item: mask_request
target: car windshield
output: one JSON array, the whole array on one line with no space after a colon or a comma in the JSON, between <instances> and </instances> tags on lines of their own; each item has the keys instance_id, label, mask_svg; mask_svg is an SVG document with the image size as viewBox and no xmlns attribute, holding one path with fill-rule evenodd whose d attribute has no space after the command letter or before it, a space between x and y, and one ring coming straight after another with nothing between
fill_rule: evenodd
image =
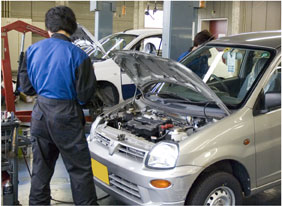
<instances>
[{"instance_id":1,"label":"car windshield","mask_svg":"<svg viewBox=\"0 0 282 206\"><path fill-rule=\"evenodd\" d=\"M114 34L104 38L99 41L105 51L104 53L101 48L87 40L83 39L79 39L74 42L75 46L76 45L85 51L88 55L93 63L97 61L102 61L110 57L110 54L112 51L121 50L134 39L138 36L135 35L121 34Z\"/></svg>"},{"instance_id":2,"label":"car windshield","mask_svg":"<svg viewBox=\"0 0 282 206\"><path fill-rule=\"evenodd\" d=\"M100 40L100 42L107 53L107 54L111 52L112 51L123 50L131 41L137 37L136 35L122 34L114 34L109 36L108 36Z\"/></svg>"},{"instance_id":3,"label":"car windshield","mask_svg":"<svg viewBox=\"0 0 282 206\"><path fill-rule=\"evenodd\" d=\"M229 47L211 46L205 46L196 50L190 54L179 63L181 63L190 69L195 73L208 85L227 107L232 109L240 107L252 90L263 73L272 56L270 51L258 49ZM189 87L170 83L159 83L151 87L150 94L155 93L158 97L168 98L168 93L174 93L169 98L181 99L182 96L182 100L187 99L193 103L197 102L202 103L210 102L193 86ZM158 95L156 94L167 94L165 95ZM178 98L172 96L180 96Z\"/></svg>"},{"instance_id":4,"label":"car windshield","mask_svg":"<svg viewBox=\"0 0 282 206\"><path fill-rule=\"evenodd\" d=\"M164 82L160 82L162 83L153 84L146 88L145 97L149 98L149 99L154 101L157 98L161 98L165 100L167 102L173 102L195 104L206 103L210 101L206 98L206 97L202 95L198 88L191 84L190 85L189 87L185 86L186 87L177 84Z\"/></svg>"}]
</instances>

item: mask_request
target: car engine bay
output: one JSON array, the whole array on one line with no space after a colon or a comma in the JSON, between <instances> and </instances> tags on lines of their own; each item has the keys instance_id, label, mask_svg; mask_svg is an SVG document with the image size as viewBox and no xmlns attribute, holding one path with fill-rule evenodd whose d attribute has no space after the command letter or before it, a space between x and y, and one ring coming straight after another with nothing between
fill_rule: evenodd
<instances>
[{"instance_id":1,"label":"car engine bay","mask_svg":"<svg viewBox=\"0 0 282 206\"><path fill-rule=\"evenodd\" d=\"M181 141L199 130L204 126L213 122L217 121L216 119L206 118L200 117L184 116L177 114L153 109L147 106L141 107L136 104L128 104L118 110L108 114L104 117L105 125L133 134L146 140L155 143L164 140Z\"/></svg>"}]
</instances>

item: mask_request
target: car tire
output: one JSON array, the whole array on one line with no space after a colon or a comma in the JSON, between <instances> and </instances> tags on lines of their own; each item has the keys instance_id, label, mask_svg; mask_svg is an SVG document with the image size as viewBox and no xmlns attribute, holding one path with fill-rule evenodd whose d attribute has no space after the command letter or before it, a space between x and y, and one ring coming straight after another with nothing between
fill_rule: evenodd
<instances>
[{"instance_id":1,"label":"car tire","mask_svg":"<svg viewBox=\"0 0 282 206\"><path fill-rule=\"evenodd\" d=\"M115 105L119 103L119 94L117 89L114 85L109 82L101 81L102 82L98 82L98 86L102 96L102 98L106 107L110 107Z\"/></svg>"},{"instance_id":2,"label":"car tire","mask_svg":"<svg viewBox=\"0 0 282 206\"><path fill-rule=\"evenodd\" d=\"M185 204L188 205L241 205L243 198L241 186L238 180L231 174L224 172L218 172L212 173L201 177L195 184L192 188L192 190L187 196Z\"/></svg>"}]
</instances>

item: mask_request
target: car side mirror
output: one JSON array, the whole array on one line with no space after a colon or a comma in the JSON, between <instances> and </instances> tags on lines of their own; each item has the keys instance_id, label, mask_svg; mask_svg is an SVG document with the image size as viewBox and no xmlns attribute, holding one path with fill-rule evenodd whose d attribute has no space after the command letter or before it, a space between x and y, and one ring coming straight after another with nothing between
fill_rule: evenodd
<instances>
[{"instance_id":1,"label":"car side mirror","mask_svg":"<svg viewBox=\"0 0 282 206\"><path fill-rule=\"evenodd\" d=\"M268 92L264 94L262 92L259 99L259 100L256 104L255 108L254 109L254 113L255 117L257 115L264 114L274 109L280 108L281 106L281 93L275 92Z\"/></svg>"},{"instance_id":2,"label":"car side mirror","mask_svg":"<svg viewBox=\"0 0 282 206\"><path fill-rule=\"evenodd\" d=\"M269 108L270 110L273 109L281 107L281 93L274 92L270 92L265 94L265 108Z\"/></svg>"}]
</instances>

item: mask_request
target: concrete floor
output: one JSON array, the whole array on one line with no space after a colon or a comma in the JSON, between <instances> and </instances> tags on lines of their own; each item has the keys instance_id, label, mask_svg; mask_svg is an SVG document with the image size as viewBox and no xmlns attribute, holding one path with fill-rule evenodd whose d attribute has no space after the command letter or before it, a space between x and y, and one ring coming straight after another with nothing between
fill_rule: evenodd
<instances>
[{"instance_id":1,"label":"concrete floor","mask_svg":"<svg viewBox=\"0 0 282 206\"><path fill-rule=\"evenodd\" d=\"M70 180L61 158L59 158L57 162L55 172L51 182L51 195L53 199L59 200L67 202L72 202L72 197L70 187ZM244 205L281 205L281 190L280 186L275 188L264 191L257 194L244 200ZM20 204L24 205L28 205L28 199L30 187L30 177L27 168L23 159L20 159L19 164L19 200ZM110 196L109 196L97 202L101 205L126 205L118 200ZM97 196L98 198L102 198L108 195L96 186ZM67 204L60 203L52 200L51 205L65 205ZM28 159L28 164L31 165L30 159ZM67 205L72 205L71 203Z\"/></svg>"},{"instance_id":2,"label":"concrete floor","mask_svg":"<svg viewBox=\"0 0 282 206\"><path fill-rule=\"evenodd\" d=\"M53 199L72 203L73 201L71 193L70 185L70 181L69 177L62 160L60 156L59 158L56 165L55 172L51 181L51 195ZM19 164L19 182L18 197L20 204L24 205L28 205L28 201L30 186L30 177L25 163L23 159L20 159ZM123 205L123 203L109 196L109 197L103 199L99 201L100 206L101 205ZM108 196L108 194L96 187L97 196L98 198L102 198L106 196ZM52 200L51 203L53 205L66 205L66 203L62 203L58 202ZM31 165L31 160L27 159L28 164ZM67 204L70 205L74 205L72 204Z\"/></svg>"}]
</instances>

